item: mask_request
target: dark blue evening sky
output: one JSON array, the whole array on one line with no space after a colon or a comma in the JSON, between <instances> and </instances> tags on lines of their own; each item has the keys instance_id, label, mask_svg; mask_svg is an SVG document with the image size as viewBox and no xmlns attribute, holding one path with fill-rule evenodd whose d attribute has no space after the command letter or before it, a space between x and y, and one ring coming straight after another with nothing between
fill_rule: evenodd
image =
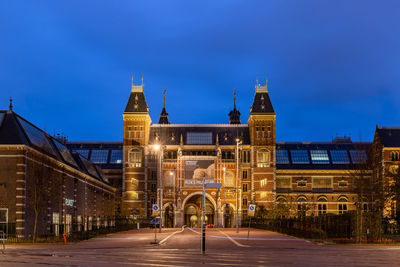
<instances>
[{"instance_id":1,"label":"dark blue evening sky","mask_svg":"<svg viewBox=\"0 0 400 267\"><path fill-rule=\"evenodd\" d=\"M233 105L233 89L238 89L237 104L242 114L242 123L246 123L254 94L254 86L257 72L263 82L266 72L269 76L268 88L277 116L277 141L329 141L336 135L351 135L354 140L372 141L375 125L400 127L400 1L352 1L324 0L202 1L13 1L0 2L0 109L8 109L9 96L13 97L16 112L50 133L63 132L72 141L117 141L122 139L122 114L129 96L132 72L137 83L144 72L145 93L153 122L157 123L162 106L162 89L167 89L167 109L171 122L187 124L202 123L227 123L229 112Z\"/></svg>"}]
</instances>

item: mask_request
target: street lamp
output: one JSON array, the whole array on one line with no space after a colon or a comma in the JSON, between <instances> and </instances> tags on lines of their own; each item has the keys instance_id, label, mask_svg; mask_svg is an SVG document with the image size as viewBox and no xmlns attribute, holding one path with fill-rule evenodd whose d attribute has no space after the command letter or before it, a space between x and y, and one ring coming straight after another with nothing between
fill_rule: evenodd
<instances>
[{"instance_id":1,"label":"street lamp","mask_svg":"<svg viewBox=\"0 0 400 267\"><path fill-rule=\"evenodd\" d=\"M238 182L239 172L239 146L241 142L240 138L236 138L236 187L236 223L236 232L239 233L239 194Z\"/></svg>"},{"instance_id":2,"label":"street lamp","mask_svg":"<svg viewBox=\"0 0 400 267\"><path fill-rule=\"evenodd\" d=\"M159 158L159 191L158 189L159 196L160 216L159 227L159 231L161 234L162 230L163 212L163 198L162 179L162 148L159 144L155 144L154 146L153 144L153 149L158 152Z\"/></svg>"}]
</instances>

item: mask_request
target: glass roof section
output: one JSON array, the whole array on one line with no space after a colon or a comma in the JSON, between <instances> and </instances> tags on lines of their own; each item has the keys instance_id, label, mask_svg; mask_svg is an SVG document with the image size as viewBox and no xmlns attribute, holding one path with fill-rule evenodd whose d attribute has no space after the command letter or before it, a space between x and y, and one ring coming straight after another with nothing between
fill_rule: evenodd
<instances>
[{"instance_id":1,"label":"glass roof section","mask_svg":"<svg viewBox=\"0 0 400 267\"><path fill-rule=\"evenodd\" d=\"M65 146L61 143L55 139L53 139L54 142L57 148L65 161L78 168L78 167L75 161L66 146Z\"/></svg>"},{"instance_id":2,"label":"glass roof section","mask_svg":"<svg viewBox=\"0 0 400 267\"><path fill-rule=\"evenodd\" d=\"M85 158L88 159L89 155L89 149L75 149L77 150L73 150L73 152L77 152L78 153Z\"/></svg>"},{"instance_id":3,"label":"glass roof section","mask_svg":"<svg viewBox=\"0 0 400 267\"><path fill-rule=\"evenodd\" d=\"M122 150L112 150L111 152L110 163L122 163L122 161L123 155Z\"/></svg>"},{"instance_id":4,"label":"glass roof section","mask_svg":"<svg viewBox=\"0 0 400 267\"><path fill-rule=\"evenodd\" d=\"M330 150L331 157L333 165L334 164L349 164L350 162L347 151L345 150Z\"/></svg>"},{"instance_id":5,"label":"glass roof section","mask_svg":"<svg viewBox=\"0 0 400 267\"><path fill-rule=\"evenodd\" d=\"M32 144L43 149L56 157L56 153L51 144L49 140L46 136L45 133L29 123L23 119L19 117L18 118L18 119L29 139Z\"/></svg>"},{"instance_id":6,"label":"glass roof section","mask_svg":"<svg viewBox=\"0 0 400 267\"><path fill-rule=\"evenodd\" d=\"M276 150L276 163L279 164L289 164L289 160L288 151L286 150Z\"/></svg>"},{"instance_id":7,"label":"glass roof section","mask_svg":"<svg viewBox=\"0 0 400 267\"><path fill-rule=\"evenodd\" d=\"M85 167L88 171L89 174L95 177L98 177L98 174L96 170L94 165L92 163L85 159L81 157L83 164L84 162Z\"/></svg>"},{"instance_id":8,"label":"glass roof section","mask_svg":"<svg viewBox=\"0 0 400 267\"><path fill-rule=\"evenodd\" d=\"M109 150L98 150L92 149L92 151L91 155L90 160L95 163L107 163L108 155Z\"/></svg>"},{"instance_id":9,"label":"glass roof section","mask_svg":"<svg viewBox=\"0 0 400 267\"><path fill-rule=\"evenodd\" d=\"M365 163L367 160L367 156L365 151L363 150L349 150L352 162L356 164L359 163Z\"/></svg>"},{"instance_id":10,"label":"glass roof section","mask_svg":"<svg viewBox=\"0 0 400 267\"><path fill-rule=\"evenodd\" d=\"M291 153L292 163L295 164L309 164L310 162L307 150L292 150L290 151Z\"/></svg>"},{"instance_id":11,"label":"glass roof section","mask_svg":"<svg viewBox=\"0 0 400 267\"><path fill-rule=\"evenodd\" d=\"M313 164L329 164L329 158L327 150L310 150L311 158Z\"/></svg>"},{"instance_id":12,"label":"glass roof section","mask_svg":"<svg viewBox=\"0 0 400 267\"><path fill-rule=\"evenodd\" d=\"M188 132L187 135L187 144L212 144L212 133L210 132Z\"/></svg>"}]
</instances>

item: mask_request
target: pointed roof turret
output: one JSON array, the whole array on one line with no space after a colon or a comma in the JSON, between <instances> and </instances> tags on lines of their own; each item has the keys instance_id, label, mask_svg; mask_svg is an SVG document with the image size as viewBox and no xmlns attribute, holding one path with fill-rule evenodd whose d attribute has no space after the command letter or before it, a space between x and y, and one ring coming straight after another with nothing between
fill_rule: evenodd
<instances>
[{"instance_id":1,"label":"pointed roof turret","mask_svg":"<svg viewBox=\"0 0 400 267\"><path fill-rule=\"evenodd\" d=\"M160 115L159 124L170 124L168 114L166 111L165 104L165 97L166 91L164 88L163 95L163 108Z\"/></svg>"},{"instance_id":2,"label":"pointed roof turret","mask_svg":"<svg viewBox=\"0 0 400 267\"><path fill-rule=\"evenodd\" d=\"M132 85L131 94L130 96L125 110L124 113L148 113L148 108L144 94L144 90L143 77L142 80L142 84L140 85L135 85L134 82L133 75L132 78Z\"/></svg>"},{"instance_id":3,"label":"pointed roof turret","mask_svg":"<svg viewBox=\"0 0 400 267\"><path fill-rule=\"evenodd\" d=\"M267 85L268 81L266 78L266 82L264 86L261 86L258 82L258 77L257 80L255 87L255 94L254 98L253 103L250 109L250 114L257 114L261 115L266 114L275 114L270 98L268 92Z\"/></svg>"},{"instance_id":4,"label":"pointed roof turret","mask_svg":"<svg viewBox=\"0 0 400 267\"><path fill-rule=\"evenodd\" d=\"M233 111L232 109L228 115L229 117L229 124L241 124L240 118L241 114L236 108L236 88L234 91L234 106Z\"/></svg>"}]
</instances>

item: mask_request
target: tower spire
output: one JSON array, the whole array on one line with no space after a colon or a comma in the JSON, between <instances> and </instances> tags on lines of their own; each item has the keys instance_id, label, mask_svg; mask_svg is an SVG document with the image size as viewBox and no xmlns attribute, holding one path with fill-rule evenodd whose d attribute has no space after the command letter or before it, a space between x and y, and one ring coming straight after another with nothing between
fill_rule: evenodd
<instances>
[{"instance_id":1,"label":"tower spire","mask_svg":"<svg viewBox=\"0 0 400 267\"><path fill-rule=\"evenodd\" d=\"M232 109L228 115L229 117L229 123L232 124L241 124L240 119L241 114L240 113L238 109L237 111L236 104L236 95L237 91L238 90L234 89L234 104L233 111Z\"/></svg>"},{"instance_id":2,"label":"tower spire","mask_svg":"<svg viewBox=\"0 0 400 267\"><path fill-rule=\"evenodd\" d=\"M143 74L142 72L141 82L143 87L144 82L142 81L144 81Z\"/></svg>"},{"instance_id":3,"label":"tower spire","mask_svg":"<svg viewBox=\"0 0 400 267\"><path fill-rule=\"evenodd\" d=\"M164 89L163 92L163 107L160 115L159 124L170 124L168 114L166 111L165 102L166 89Z\"/></svg>"},{"instance_id":4,"label":"tower spire","mask_svg":"<svg viewBox=\"0 0 400 267\"><path fill-rule=\"evenodd\" d=\"M13 103L13 101L11 96L9 102L10 100L9 109L11 112L13 108L13 106L12 101Z\"/></svg>"}]
</instances>

